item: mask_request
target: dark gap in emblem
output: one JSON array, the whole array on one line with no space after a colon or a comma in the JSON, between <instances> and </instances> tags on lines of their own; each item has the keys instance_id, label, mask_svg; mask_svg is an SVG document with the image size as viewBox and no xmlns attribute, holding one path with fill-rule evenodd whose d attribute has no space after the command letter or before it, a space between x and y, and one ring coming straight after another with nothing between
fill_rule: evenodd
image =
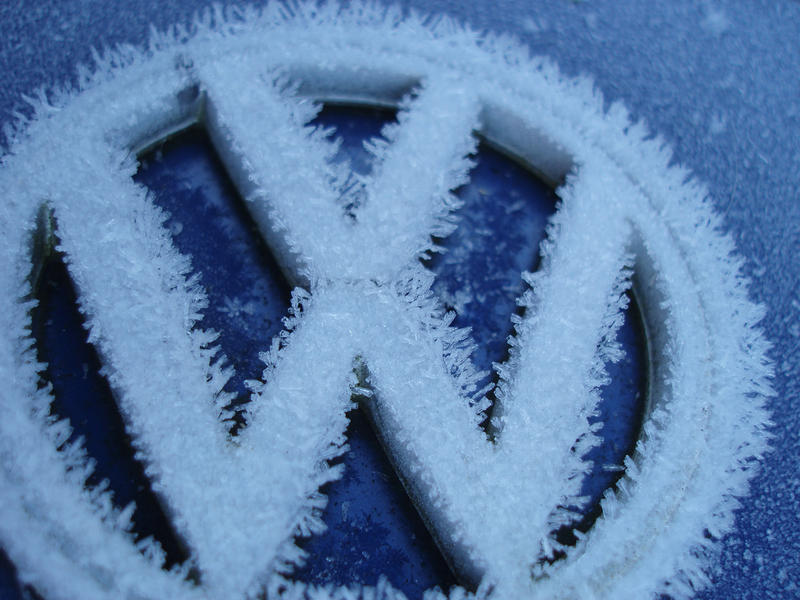
<instances>
[{"instance_id":1,"label":"dark gap in emblem","mask_svg":"<svg viewBox=\"0 0 800 600\"><path fill-rule=\"evenodd\" d=\"M302 541L300 545L309 555L309 560L304 566L295 570L293 576L300 580L319 585L348 585L353 583L374 586L382 575L409 598L421 598L424 591L436 586L446 590L457 583L407 494L374 432L367 416L361 408L348 412L350 423L347 430L349 451L335 461L345 466L342 478L323 487L322 491L330 499L322 517L328 528L324 533Z\"/></svg>"},{"instance_id":2,"label":"dark gap in emblem","mask_svg":"<svg viewBox=\"0 0 800 600\"><path fill-rule=\"evenodd\" d=\"M218 332L217 345L235 371L224 389L236 397L229 407L235 411L231 431L235 435L244 424L245 418L240 410L249 400L250 391L245 384L246 380L260 379L264 366L258 354L268 349L272 338L282 330L282 317L287 314L290 303L290 289L251 215L227 174L206 133L201 127L196 126L168 139L140 157L140 168L133 179L151 190L154 203L167 212L166 225L178 250L191 257L192 266L208 296L209 304L197 326Z\"/></svg>"},{"instance_id":3,"label":"dark gap in emblem","mask_svg":"<svg viewBox=\"0 0 800 600\"><path fill-rule=\"evenodd\" d=\"M32 332L36 346L38 360L48 366L41 375L40 386L52 385L51 415L57 419L68 419L73 429L66 445L82 438L86 453L97 462L87 484L92 487L107 485L113 496L113 505L122 510L131 502L135 502L136 509L132 517L133 531L138 541L150 536L159 542L166 555L165 566L169 568L187 560L189 554L167 518L152 489L141 462L137 458L107 380L101 373L102 365L94 347L89 343L83 318L78 309L77 296L62 255L53 251L47 256L41 257L35 294L38 304L32 311Z\"/></svg>"},{"instance_id":4,"label":"dark gap in emblem","mask_svg":"<svg viewBox=\"0 0 800 600\"><path fill-rule=\"evenodd\" d=\"M11 600L19 599L30 600L43 600L42 596L31 586L20 583L17 573L17 569L9 559L6 553L0 548L0 598Z\"/></svg>"},{"instance_id":5,"label":"dark gap in emblem","mask_svg":"<svg viewBox=\"0 0 800 600\"><path fill-rule=\"evenodd\" d=\"M498 377L491 364L504 362L509 356L508 337L514 332L510 316L525 313L515 302L525 288L519 273L538 270L540 261L539 247L546 234L547 221L555 213L557 200L554 190L525 167L482 140L474 157L476 164L470 175L470 182L454 191L464 204L458 214L458 227L449 237L434 241L445 250L423 262L436 276L434 290L447 308L456 312L455 327L471 327L477 348L472 357L477 369L489 372L481 384L496 384ZM614 487L624 473L624 459L633 452L641 428L645 405L647 361L643 324L634 296L629 294L630 304L625 313L625 321L618 333L618 339L624 351L624 357L619 363L606 365L611 382L601 390L600 414L592 420L604 423L598 434L602 442L585 456L594 463L592 470L583 482L581 494L591 498L574 522L555 533L558 541L566 546L577 543L573 530L588 531L601 512L600 503L604 491ZM488 422L483 422L488 434L492 433ZM491 390L487 396L492 403L495 399Z\"/></svg>"},{"instance_id":6,"label":"dark gap in emblem","mask_svg":"<svg viewBox=\"0 0 800 600\"><path fill-rule=\"evenodd\" d=\"M396 122L397 111L392 108L368 106L357 106L337 104L325 104L317 117L309 124L326 128L335 127L334 139L338 138L340 142L339 150L333 158L333 164L350 167L345 171L350 174L340 191L342 207L348 217L355 220L355 213L365 200L365 194L360 178L369 175L373 168L373 158L363 145L365 141L375 138L380 138L384 126Z\"/></svg>"}]
</instances>

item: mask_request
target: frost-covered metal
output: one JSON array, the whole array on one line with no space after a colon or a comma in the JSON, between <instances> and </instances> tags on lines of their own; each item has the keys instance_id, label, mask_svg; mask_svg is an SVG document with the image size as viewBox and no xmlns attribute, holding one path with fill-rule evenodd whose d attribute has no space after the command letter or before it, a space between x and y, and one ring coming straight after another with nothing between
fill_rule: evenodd
<instances>
[{"instance_id":1,"label":"frost-covered metal","mask_svg":"<svg viewBox=\"0 0 800 600\"><path fill-rule=\"evenodd\" d=\"M643 598L667 590L678 598L703 585L711 534L723 533L766 445L764 399L770 394L766 344L756 327L763 310L749 302L730 239L722 234L703 187L670 162L670 152L616 105L606 111L589 81L563 78L546 60L532 59L517 42L477 34L445 20L429 23L358 5L352 8L271 5L262 12L209 13L190 29L154 35L148 50L122 49L103 55L80 89L37 104L37 117L17 132L0 170L2 265L0 272L0 376L3 382L0 428L0 540L23 578L49 598L242 597L266 589L292 597L312 591L285 578L302 558L293 536L321 531L319 487L339 475L326 461L341 453L355 379L353 368L366 369L371 396L366 404L407 488L444 552L464 580L496 598ZM204 124L279 262L296 285L292 315L280 340L264 340L265 382L253 390L247 427L233 439L222 422L226 374L214 360L213 335L195 328L206 300L144 189L132 182L135 150L198 119ZM501 367L498 403L491 408L481 394L463 340L431 291L432 277L417 260L453 227L454 189L467 179L478 132L556 182L561 204L550 226L541 272L529 276L510 360ZM29 333L31 238L42 205L51 208L91 335L154 487L191 551L201 583L188 583L183 572L164 572L156 543L132 544L128 511L115 512L106 494L83 487L90 465L78 447L58 452L66 426L49 422L50 392L38 388L38 366ZM633 272L651 347L650 408L642 437L617 491L607 492L601 518L565 559L543 568L539 559L553 553L552 529L568 517L563 507L578 503L584 454L596 441L589 418L595 409L606 362L616 357L615 335ZM354 187L330 161L335 149L327 134L308 128L320 99L400 105L399 122L373 145L374 173ZM356 188L361 202L349 218L341 205ZM478 424L490 409L495 433L491 441ZM375 594L394 597L385 585Z\"/></svg>"}]
</instances>

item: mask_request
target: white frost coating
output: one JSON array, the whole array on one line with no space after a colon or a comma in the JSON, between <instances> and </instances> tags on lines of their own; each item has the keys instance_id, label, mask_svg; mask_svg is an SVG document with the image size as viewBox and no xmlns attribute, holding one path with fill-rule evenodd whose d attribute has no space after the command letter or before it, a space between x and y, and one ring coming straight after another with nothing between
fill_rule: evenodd
<instances>
[{"instance_id":1,"label":"white frost coating","mask_svg":"<svg viewBox=\"0 0 800 600\"><path fill-rule=\"evenodd\" d=\"M501 368L501 379L493 414L496 428L500 429L499 450L508 466L529 464L531 448L538 448L537 459L523 479L528 489L520 498L519 518L525 523L538 523L532 542L545 541L545 555L553 554L547 533L570 521L570 515L561 510L548 517L556 506L580 506L586 501L579 497L582 478L589 466L581 457L598 442L589 425L589 418L597 413L600 387L606 383L604 363L620 359L620 351L615 342L617 329L622 323L622 311L627 304L624 293L630 282L626 268L630 243L630 225L624 215L626 188L595 163L580 168L580 177L561 190L562 206L550 226L548 239L542 250L544 263L539 272L525 277L532 289L522 301L526 308L526 318L517 324L511 360ZM541 481L569 481L568 486L542 486ZM527 556L541 549L534 547L525 552ZM516 534L530 536L527 529Z\"/></svg>"},{"instance_id":2,"label":"white frost coating","mask_svg":"<svg viewBox=\"0 0 800 600\"><path fill-rule=\"evenodd\" d=\"M405 111L400 112L397 123L388 125L382 133L384 139L374 142L370 147L376 161L375 174L366 181L367 203L356 215L360 232L357 242L351 246L357 254L353 257L363 278L369 274L380 279L394 275L399 265L405 265L410 258L432 248L431 236L443 237L449 234L456 225L451 213L461 205L450 191L467 182L472 163L466 157L475 151L477 140L471 133L478 125L479 104L471 90L465 90L456 76L450 75L425 83L416 100L405 103ZM373 251L378 248L383 249L379 254Z\"/></svg>"},{"instance_id":3,"label":"white frost coating","mask_svg":"<svg viewBox=\"0 0 800 600\"><path fill-rule=\"evenodd\" d=\"M208 95L209 129L218 146L230 149L221 153L240 189L244 188L254 218L267 232L271 228L286 232L280 239L285 243L276 246L278 257L293 280L298 280L298 273L302 268L301 281L305 282L324 273L335 272L339 266L341 240L349 240L348 225L341 217L335 188L336 170L328 163L337 149L324 141L324 131L302 128L316 116L317 108L309 100L288 102L289 92L285 80L258 63L241 65L241 57L233 54L228 61L222 60L196 70ZM299 164L313 165L314 168L295 168Z\"/></svg>"},{"instance_id":4,"label":"white frost coating","mask_svg":"<svg viewBox=\"0 0 800 600\"><path fill-rule=\"evenodd\" d=\"M499 598L643 598L665 591L683 598L708 582L702 572L712 548L703 531L719 536L733 525L733 512L766 445L764 400L770 393L766 343L756 328L762 310L749 302L730 239L722 235L703 188L669 164L669 153L617 105L604 114L601 99L586 80L568 80L515 42L479 36L445 19L427 23L362 5L349 8L269 5L265 10L206 13L190 33L154 34L149 51L125 50L99 58L95 75L82 75L82 91L39 103L35 120L18 128L0 169L2 264L0 271L0 376L5 383L0 410L0 541L24 579L49 598L238 597L267 589L289 598L401 598L385 581L375 589L318 589L282 579L303 557L292 538L322 530L320 485L339 476L325 461L341 453L355 365L364 363L375 395L366 403L409 491L444 551L463 576ZM220 420L226 400L213 335L193 328L207 302L144 191L132 183L129 151L200 116L288 276L310 288L296 291L286 332L265 353L265 383L254 390L247 426L233 442ZM526 318L517 323L512 358L502 369L493 443L478 426L487 402L477 397L465 332L453 329L430 290L432 277L415 260L452 227L453 189L467 180L474 129L529 161L553 180L569 175L544 248L544 269L527 279ZM185 582L185 573L164 572L156 544L132 545L128 511L114 511L107 492L83 488L91 466L79 448L55 452L69 430L48 420L49 391L37 389L37 366L29 334L30 235L42 202L51 207L88 324L129 429L202 577L198 586ZM603 364L619 354L614 342L632 264L653 350L652 412L619 492L605 495L602 517L568 557L544 569L535 565L553 549L548 533L566 517L557 507L577 503L584 453L596 442L589 421L605 376ZM347 176L328 164L335 151L327 133L304 128L317 112L309 97L403 102L398 125L372 144L376 167L355 189L341 185ZM366 196L349 219L341 206L355 192Z\"/></svg>"},{"instance_id":5,"label":"white frost coating","mask_svg":"<svg viewBox=\"0 0 800 600\"><path fill-rule=\"evenodd\" d=\"M460 203L449 191L466 182L471 162L466 158L477 146L472 131L478 127L478 99L445 76L422 86L414 100L405 99L398 123L388 126L382 139L374 140L370 148L376 162L375 175L362 182L368 200L358 213L355 225L341 218L341 196L355 193L350 189L342 189L342 178L330 161L337 148L326 141L326 130L300 129L315 116L317 107L306 99L292 99L291 89L282 75L258 63L241 66L238 55L196 70L208 94L209 127L226 160L240 188L245 188L255 217L265 230L275 229L284 232L273 244L292 279L307 282L323 278L388 280L412 258L431 249L431 235L446 236L454 226L451 213ZM454 158L442 171L443 157Z\"/></svg>"}]
</instances>

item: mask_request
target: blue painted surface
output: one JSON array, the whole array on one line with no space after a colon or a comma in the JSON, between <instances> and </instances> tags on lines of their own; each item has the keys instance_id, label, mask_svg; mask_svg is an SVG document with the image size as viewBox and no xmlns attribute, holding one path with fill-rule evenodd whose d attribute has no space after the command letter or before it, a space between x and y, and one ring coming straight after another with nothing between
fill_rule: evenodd
<instances>
[{"instance_id":1,"label":"blue painted surface","mask_svg":"<svg viewBox=\"0 0 800 600\"><path fill-rule=\"evenodd\" d=\"M752 496L743 500L735 530L722 541L718 566L711 574L712 587L698 595L702 598L784 598L797 596L800 577L800 537L795 522L800 510L800 413L799 295L797 258L800 254L800 134L800 44L800 4L793 0L756 0L745 4L722 1L653 3L647 0L595 0L588 2L509 0L461 2L450 0L409 0L401 3L428 12L445 11L480 27L518 35L538 53L550 56L569 74L589 73L608 100L621 100L674 148L677 161L693 170L707 185L746 261L753 297L768 306L765 328L774 345L777 396L774 401L774 451L766 459L763 473L754 482ZM0 5L0 122L9 122L23 92L70 79L78 62L91 62L90 46L101 47L119 42L144 44L150 23L160 28L188 19L204 2L184 0L167 4L153 0L133 0L124 4L89 0L24 0ZM11 567L0 559L0 572L11 573Z\"/></svg>"}]
</instances>

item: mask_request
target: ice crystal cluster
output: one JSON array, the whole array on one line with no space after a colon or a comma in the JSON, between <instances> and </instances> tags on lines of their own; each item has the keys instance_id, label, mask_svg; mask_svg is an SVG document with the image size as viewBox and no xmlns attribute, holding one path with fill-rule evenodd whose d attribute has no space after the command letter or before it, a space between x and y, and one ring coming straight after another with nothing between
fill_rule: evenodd
<instances>
[{"instance_id":1,"label":"ice crystal cluster","mask_svg":"<svg viewBox=\"0 0 800 600\"><path fill-rule=\"evenodd\" d=\"M235 598L268 594L293 598L400 598L385 580L376 588L314 588L291 580L291 569L304 559L293 538L323 531L321 486L341 475L328 461L345 451L346 412L357 392L378 428L410 495L465 584L491 598L645 598L664 592L683 598L707 583L703 570L714 550L711 541L732 527L733 513L766 446L764 400L770 393L764 340L756 327L763 311L749 301L731 240L722 233L703 186L670 162L670 152L617 104L607 108L588 80L568 79L513 40L472 31L445 18L425 19L358 3L348 8L299 4L203 13L191 27L153 34L148 49L118 48L97 56L94 68L80 70L80 88L49 91L34 100L35 117L6 132L8 143L0 171L1 303L0 540L20 574L47 598ZM205 127L269 245L296 288L283 334L264 343L265 374L254 384L245 428L233 439L223 422L229 397L213 334L196 327L207 302L187 257L175 250L163 214L133 178L136 150L197 120ZM469 332L454 329L419 258L437 250L432 240L451 233L458 201L450 191L468 180L477 133L515 154L559 186L560 203L542 249L543 267L527 281L508 361L500 366L496 401L490 406L470 357ZM50 418L51 392L40 387L30 328L31 238L42 210L51 211L90 334L147 474L191 552L191 565L167 572L157 542L133 543L129 509L116 511L106 490L84 486L93 464L78 445L57 449L69 435L69 424ZM615 341L634 272L651 350L650 408L642 436L617 489L606 493L600 519L574 548L561 549L550 533L582 502L579 483L589 467L583 455L598 442L591 422L606 375L604 365L620 353ZM330 132L309 127L323 99L398 105L399 120L368 145L375 164L371 175L355 177L332 162L336 147ZM200 584L186 579L188 566L197 568ZM566 559L542 561L565 550ZM480 425L489 416L491 437Z\"/></svg>"}]
</instances>

